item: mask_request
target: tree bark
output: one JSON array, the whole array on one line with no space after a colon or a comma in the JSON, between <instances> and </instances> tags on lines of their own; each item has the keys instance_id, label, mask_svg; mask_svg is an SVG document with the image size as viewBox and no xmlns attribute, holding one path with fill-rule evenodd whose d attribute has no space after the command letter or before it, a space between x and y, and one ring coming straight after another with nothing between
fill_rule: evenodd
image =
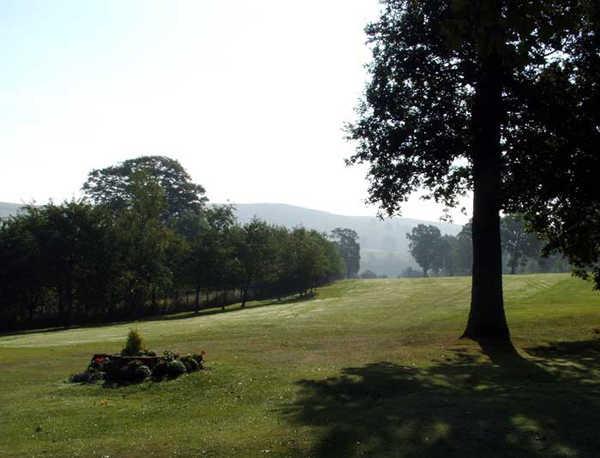
<instances>
[{"instance_id":1,"label":"tree bark","mask_svg":"<svg viewBox=\"0 0 600 458\"><path fill-rule=\"evenodd\" d=\"M474 189L472 234L473 252L472 286L471 305L468 321L463 337L479 340L496 340L505 341L510 339L504 308L502 286L502 262L500 228L501 166L500 139L500 128L502 120L502 98L501 61L496 47L497 29L492 22L489 33L481 46L484 54L474 101L472 126L473 132L473 147L472 158ZM497 21L499 12L496 8L490 21ZM490 10L482 13L490 15Z\"/></svg>"},{"instance_id":2,"label":"tree bark","mask_svg":"<svg viewBox=\"0 0 600 458\"><path fill-rule=\"evenodd\" d=\"M63 321L65 326L68 327L71 325L71 320L72 316L74 299L73 288L73 284L72 280L71 273L67 273L66 284L64 292L65 292L65 313Z\"/></svg>"},{"instance_id":3,"label":"tree bark","mask_svg":"<svg viewBox=\"0 0 600 458\"><path fill-rule=\"evenodd\" d=\"M196 287L195 290L195 312L196 314L199 313L200 305L200 287Z\"/></svg>"},{"instance_id":4,"label":"tree bark","mask_svg":"<svg viewBox=\"0 0 600 458\"><path fill-rule=\"evenodd\" d=\"M248 287L244 287L242 290L241 307L242 308L244 308L246 304L247 300L248 292Z\"/></svg>"}]
</instances>

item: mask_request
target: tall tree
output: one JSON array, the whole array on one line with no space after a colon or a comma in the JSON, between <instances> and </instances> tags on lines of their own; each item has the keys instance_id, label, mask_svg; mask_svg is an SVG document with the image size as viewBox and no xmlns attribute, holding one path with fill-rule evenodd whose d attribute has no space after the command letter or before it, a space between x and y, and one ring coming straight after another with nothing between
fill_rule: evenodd
<instances>
[{"instance_id":1,"label":"tall tree","mask_svg":"<svg viewBox=\"0 0 600 458\"><path fill-rule=\"evenodd\" d=\"M423 276L427 277L429 270L433 267L440 268L440 262L439 251L442 238L440 231L436 226L420 224L412 229L411 233L407 233L406 236L409 240L409 250L411 254L423 271Z\"/></svg>"},{"instance_id":2,"label":"tall tree","mask_svg":"<svg viewBox=\"0 0 600 458\"><path fill-rule=\"evenodd\" d=\"M459 233L456 237L457 240L456 255L457 268L461 273L467 275L472 273L472 261L473 257L472 254L473 250L472 235L472 231L471 222L464 225Z\"/></svg>"},{"instance_id":3,"label":"tall tree","mask_svg":"<svg viewBox=\"0 0 600 458\"><path fill-rule=\"evenodd\" d=\"M518 214L513 215L506 215L501 220L501 231L502 247L504 251L508 256L507 264L510 269L510 274L515 274L517 269L525 264L529 258L539 254L541 247L541 243L532 233L527 231L523 217Z\"/></svg>"},{"instance_id":4,"label":"tall tree","mask_svg":"<svg viewBox=\"0 0 600 458\"><path fill-rule=\"evenodd\" d=\"M124 259L124 270L122 278L124 285L125 298L130 310L140 316L145 313L145 309L149 301L156 305L157 294L171 284L173 274L167 261L168 250L175 237L174 232L161 222L161 216L166 206L166 198L162 187L156 178L143 169L133 175L131 183L132 206L119 212L116 224L118 229L119 237L118 247Z\"/></svg>"},{"instance_id":5,"label":"tall tree","mask_svg":"<svg viewBox=\"0 0 600 458\"><path fill-rule=\"evenodd\" d=\"M360 245L358 242L358 234L354 230L347 228L341 228L337 227L331 233L331 237L339 248L341 256L344 260L346 267L346 277L351 278L356 277L360 266Z\"/></svg>"},{"instance_id":6,"label":"tall tree","mask_svg":"<svg viewBox=\"0 0 600 458\"><path fill-rule=\"evenodd\" d=\"M440 267L446 275L453 276L459 271L459 242L457 237L447 234L441 237L439 245L439 253L438 255Z\"/></svg>"},{"instance_id":7,"label":"tall tree","mask_svg":"<svg viewBox=\"0 0 600 458\"><path fill-rule=\"evenodd\" d=\"M48 292L54 292L60 322L65 325L71 325L74 312L84 314L96 308L96 313L104 311L105 303L111 300L108 285L117 275L117 256L115 248L116 236L111 219L102 208L94 207L84 202L72 201L58 205L50 204L41 207L27 206L23 212L7 221L0 232L0 258L4 258L0 275L7 283L4 293L11 293L13 298L3 297L8 301L23 302L29 309L29 322L33 319L35 309L39 306L52 309L52 301ZM0 291L0 300L4 294ZM39 301L43 296L44 302Z\"/></svg>"},{"instance_id":8,"label":"tall tree","mask_svg":"<svg viewBox=\"0 0 600 458\"><path fill-rule=\"evenodd\" d=\"M135 198L134 176L142 172L152 177L158 184L164 193L166 204L162 212L162 219L170 221L182 216L187 212L200 212L207 201L204 188L197 184L193 183L190 176L178 161L164 156L142 156L137 158L127 160L121 163L101 169L97 169L90 172L83 188L85 195L95 203L107 205L112 209L118 211L132 206Z\"/></svg>"},{"instance_id":9,"label":"tall tree","mask_svg":"<svg viewBox=\"0 0 600 458\"><path fill-rule=\"evenodd\" d=\"M391 214L396 213L409 194L422 187L429 189L431 197L451 206L466 189L473 189L473 218L472 225L473 259L471 307L464 337L506 340L510 337L503 306L500 225L499 211L510 206L517 207L528 200L521 196L540 196L558 182L555 177L547 176L540 180L530 180L532 174L538 175L540 166L553 168L570 158L576 162L568 168L574 172L591 164L589 141L582 133L592 131L587 126L593 105L581 103L584 95L578 90L567 91L574 99L566 106L571 114L576 105L587 114L571 116L575 128L570 144L545 141L544 155L534 154L532 162L520 146L552 129L562 114L557 107L544 102L544 88L557 86L554 81L541 85L554 66L561 69L560 83L570 89L577 85L575 65L566 65L581 50L571 44L585 39L589 0L556 0L541 2L516 2L509 0L383 0L383 12L379 20L366 28L374 54L370 69L371 78L358 111L358 121L348 127L349 138L357 142L357 151L348 163L370 162L370 200ZM534 122L529 122L533 111L537 113Z\"/></svg>"},{"instance_id":10,"label":"tall tree","mask_svg":"<svg viewBox=\"0 0 600 458\"><path fill-rule=\"evenodd\" d=\"M241 292L241 306L245 307L250 290L258 288L269 282L275 270L276 250L276 246L273 242L273 228L266 223L257 219L253 219L234 233L235 259L237 266L238 278L238 282Z\"/></svg>"},{"instance_id":11,"label":"tall tree","mask_svg":"<svg viewBox=\"0 0 600 458\"><path fill-rule=\"evenodd\" d=\"M577 23L568 39L563 41L560 55L555 57L531 84L517 79L515 86L524 96L515 110L519 120L530 125L529 129L516 131L508 146L511 151L518 151L524 161L536 164L527 174L528 186L522 186L523 175L510 176L507 185L515 189L518 199L510 199L507 211L522 214L541 239L549 241L544 250L545 255L561 253L575 269L575 273L585 278L591 270L596 288L600 290L600 188L597 184L597 178L600 174L600 155L598 151L600 138L600 2L590 0L573 2L568 7L577 16ZM559 265L565 262L559 256L554 258ZM560 155L554 154L557 149L561 151Z\"/></svg>"},{"instance_id":12,"label":"tall tree","mask_svg":"<svg viewBox=\"0 0 600 458\"><path fill-rule=\"evenodd\" d=\"M184 259L179 261L184 264L184 275L187 281L195 288L195 308L198 313L200 306L200 293L202 288L215 290L224 287L230 260L234 255L233 246L230 242L229 232L235 223L235 217L231 206L225 205L223 206L212 206L208 208L200 215L188 215L188 223L185 232L188 236L189 249Z\"/></svg>"}]
</instances>

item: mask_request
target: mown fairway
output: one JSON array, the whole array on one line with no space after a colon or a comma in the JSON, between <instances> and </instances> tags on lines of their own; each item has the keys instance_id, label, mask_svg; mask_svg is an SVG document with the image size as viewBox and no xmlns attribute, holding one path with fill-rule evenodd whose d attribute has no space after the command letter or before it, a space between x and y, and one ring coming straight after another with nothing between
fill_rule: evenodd
<instances>
[{"instance_id":1,"label":"mown fairway","mask_svg":"<svg viewBox=\"0 0 600 458\"><path fill-rule=\"evenodd\" d=\"M475 343L458 340L466 319L470 280L461 278L344 281L319 290L317 299L279 304L254 304L251 308L187 317L173 317L142 323L4 336L0 338L0 456L292 456L505 457L600 456L600 295L592 291L590 284L564 275L505 276L507 312L518 354L481 349ZM208 370L170 381L113 389L64 383L69 375L84 369L92 353L119 351L131 326L141 330L149 348L159 351L170 349L184 353L205 349L208 353Z\"/></svg>"}]
</instances>

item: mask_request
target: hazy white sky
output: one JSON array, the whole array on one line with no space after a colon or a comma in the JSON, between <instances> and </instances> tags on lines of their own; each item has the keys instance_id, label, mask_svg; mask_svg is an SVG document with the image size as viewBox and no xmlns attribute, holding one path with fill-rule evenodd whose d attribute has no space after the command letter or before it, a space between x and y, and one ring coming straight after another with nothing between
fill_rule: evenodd
<instances>
[{"instance_id":1,"label":"hazy white sky","mask_svg":"<svg viewBox=\"0 0 600 458\"><path fill-rule=\"evenodd\" d=\"M352 146L343 140L342 125L354 118L353 110L367 80L363 66L370 58L362 28L377 16L378 0L271 0L57 1L1 0L0 5L0 55L4 56L0 82L0 202L59 201L79 196L88 171L140 155L163 154L178 159L197 182L205 186L211 202L273 202L293 204L348 215L374 215L378 209L364 205L367 195L366 168L345 167L343 160L352 153ZM442 208L415 199L406 205L402 216L438 220ZM462 223L466 218L457 214L454 221Z\"/></svg>"}]
</instances>

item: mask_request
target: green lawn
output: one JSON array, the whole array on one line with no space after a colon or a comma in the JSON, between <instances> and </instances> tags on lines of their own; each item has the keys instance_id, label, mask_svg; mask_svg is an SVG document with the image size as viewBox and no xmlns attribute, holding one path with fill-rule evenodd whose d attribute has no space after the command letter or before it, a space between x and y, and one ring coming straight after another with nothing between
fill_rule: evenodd
<instances>
[{"instance_id":1,"label":"green lawn","mask_svg":"<svg viewBox=\"0 0 600 458\"><path fill-rule=\"evenodd\" d=\"M546 457L600 457L600 295L592 290L590 284L561 274L505 276L506 308L517 352L492 350L458 339L467 317L470 282L468 278L405 279L343 281L319 290L316 299L278 304L257 303L241 311L234 306L222 313L209 312L199 316L178 316L140 323L0 336L0 456L146 456L249 456ZM209 369L171 381L118 388L66 384L67 376L84 369L92 353L119 351L131 326L139 328L151 350L171 349L184 353L206 349Z\"/></svg>"}]
</instances>

